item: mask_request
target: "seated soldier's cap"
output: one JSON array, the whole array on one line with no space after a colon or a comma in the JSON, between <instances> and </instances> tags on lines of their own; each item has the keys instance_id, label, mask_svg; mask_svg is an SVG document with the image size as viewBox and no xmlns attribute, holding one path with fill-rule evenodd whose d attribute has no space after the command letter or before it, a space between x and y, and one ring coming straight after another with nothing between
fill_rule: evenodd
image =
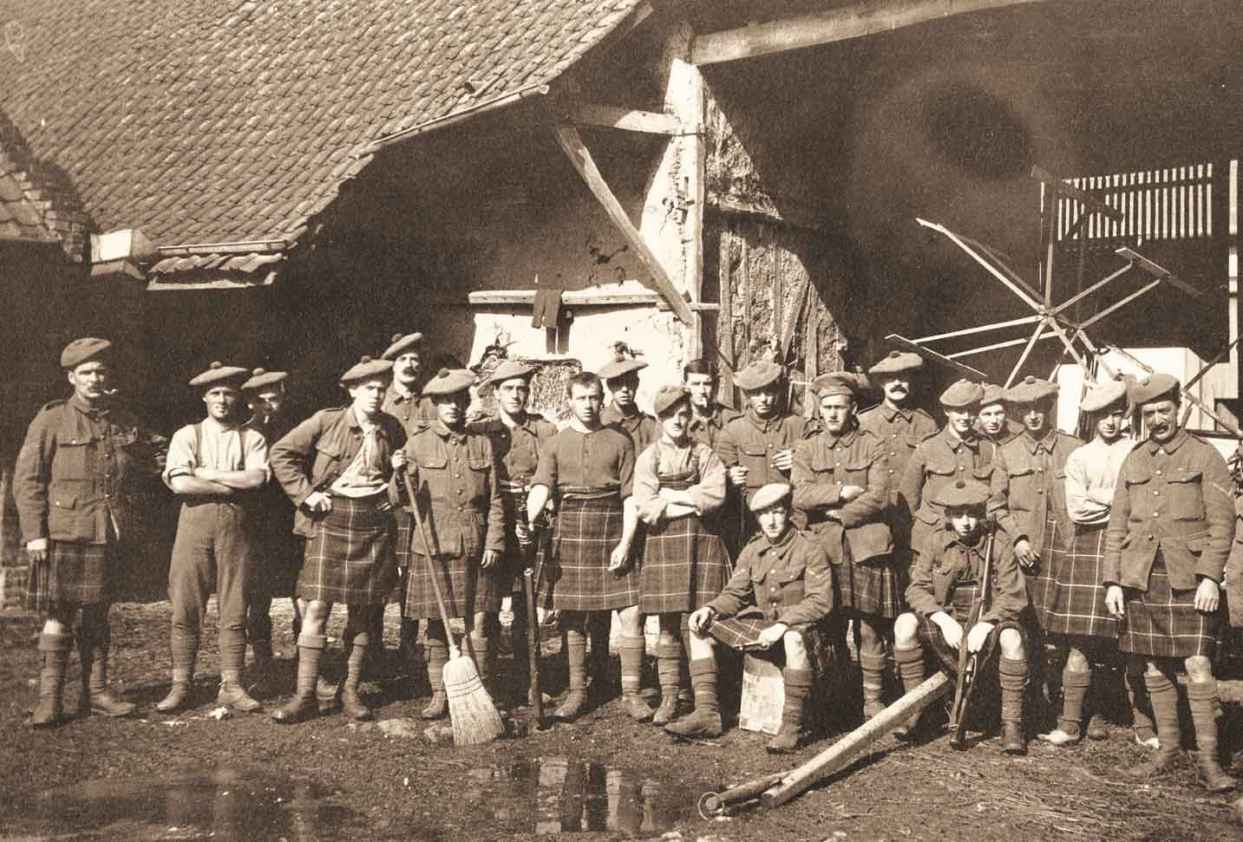
<instances>
[{"instance_id":1,"label":"seated soldier's cap","mask_svg":"<svg viewBox=\"0 0 1243 842\"><path fill-rule=\"evenodd\" d=\"M529 378L538 370L538 366L524 361L516 360L503 360L480 386L494 386L511 379L520 378Z\"/></svg>"},{"instance_id":2,"label":"seated soldier's cap","mask_svg":"<svg viewBox=\"0 0 1243 842\"><path fill-rule=\"evenodd\" d=\"M914 371L922 368L923 360L919 355L912 352L906 352L894 350L871 366L868 370L868 374L876 376Z\"/></svg>"},{"instance_id":3,"label":"seated soldier's cap","mask_svg":"<svg viewBox=\"0 0 1243 842\"><path fill-rule=\"evenodd\" d=\"M597 376L606 381L618 378L632 372L641 370L647 367L647 363L634 358L626 358L622 359L616 359L606 364L597 372Z\"/></svg>"},{"instance_id":4,"label":"seated soldier's cap","mask_svg":"<svg viewBox=\"0 0 1243 842\"><path fill-rule=\"evenodd\" d=\"M952 483L948 483L942 486L936 496L935 502L946 508L982 507L986 504L990 496L990 488L979 481L960 479Z\"/></svg>"},{"instance_id":5,"label":"seated soldier's cap","mask_svg":"<svg viewBox=\"0 0 1243 842\"><path fill-rule=\"evenodd\" d=\"M783 483L771 483L763 486L753 494L748 504L750 510L756 513L773 506L788 497L791 493L792 489L790 485Z\"/></svg>"},{"instance_id":6,"label":"seated soldier's cap","mask_svg":"<svg viewBox=\"0 0 1243 842\"><path fill-rule=\"evenodd\" d=\"M415 332L408 334L394 334L391 340L390 346L381 354L381 359L394 360L404 352L420 344L424 340L424 335L419 332Z\"/></svg>"},{"instance_id":7,"label":"seated soldier's cap","mask_svg":"<svg viewBox=\"0 0 1243 842\"><path fill-rule=\"evenodd\" d=\"M1129 396L1133 405L1137 406L1170 396L1171 391L1177 396L1180 391L1181 385L1179 379L1164 373L1156 372L1143 379L1137 379L1131 387Z\"/></svg>"},{"instance_id":8,"label":"seated soldier's cap","mask_svg":"<svg viewBox=\"0 0 1243 842\"><path fill-rule=\"evenodd\" d=\"M690 393L685 387L678 385L664 385L658 391L653 402L654 414L659 417L663 416L683 401L689 401Z\"/></svg>"},{"instance_id":9,"label":"seated soldier's cap","mask_svg":"<svg viewBox=\"0 0 1243 842\"><path fill-rule=\"evenodd\" d=\"M1005 403L1005 391L1001 385L989 383L982 384L983 391L980 403L981 407L990 406Z\"/></svg>"},{"instance_id":10,"label":"seated soldier's cap","mask_svg":"<svg viewBox=\"0 0 1243 842\"><path fill-rule=\"evenodd\" d=\"M63 369L71 370L84 363L93 360L110 353L113 344L107 339L87 337L73 340L64 348L60 357L60 364Z\"/></svg>"},{"instance_id":11,"label":"seated soldier's cap","mask_svg":"<svg viewBox=\"0 0 1243 842\"><path fill-rule=\"evenodd\" d=\"M426 396L449 395L469 389L475 382L475 374L467 369L459 369L441 368L437 373L425 386L422 394Z\"/></svg>"},{"instance_id":12,"label":"seated soldier's cap","mask_svg":"<svg viewBox=\"0 0 1243 842\"><path fill-rule=\"evenodd\" d=\"M1005 393L1005 400L1012 404L1031 404L1054 398L1058 395L1059 388L1057 384L1028 375L1020 382L1010 387Z\"/></svg>"},{"instance_id":13,"label":"seated soldier's cap","mask_svg":"<svg viewBox=\"0 0 1243 842\"><path fill-rule=\"evenodd\" d=\"M266 387L274 386L281 383L288 377L288 373L283 371L268 371L260 367L254 369L251 373L251 377L242 384L242 389L246 391L257 391Z\"/></svg>"},{"instance_id":14,"label":"seated soldier's cap","mask_svg":"<svg viewBox=\"0 0 1243 842\"><path fill-rule=\"evenodd\" d=\"M983 389L979 383L960 378L944 391L940 396L939 401L944 408L959 409L977 405L981 402L983 395Z\"/></svg>"},{"instance_id":15,"label":"seated soldier's cap","mask_svg":"<svg viewBox=\"0 0 1243 842\"><path fill-rule=\"evenodd\" d=\"M1125 398L1127 390L1127 384L1122 380L1109 380L1102 383L1092 384L1088 389L1080 404L1080 409L1085 412L1098 412Z\"/></svg>"},{"instance_id":16,"label":"seated soldier's cap","mask_svg":"<svg viewBox=\"0 0 1243 842\"><path fill-rule=\"evenodd\" d=\"M225 385L239 386L252 373L247 369L236 366L227 366L218 361L213 361L205 371L195 376L189 381L189 385L199 387Z\"/></svg>"},{"instance_id":17,"label":"seated soldier's cap","mask_svg":"<svg viewBox=\"0 0 1243 842\"><path fill-rule=\"evenodd\" d=\"M369 356L363 356L357 363L340 376L339 381L340 385L347 385L378 376L389 375L393 364L391 360L381 359L374 359Z\"/></svg>"},{"instance_id":18,"label":"seated soldier's cap","mask_svg":"<svg viewBox=\"0 0 1243 842\"><path fill-rule=\"evenodd\" d=\"M867 389L867 380L865 376L846 371L839 371L819 376L812 383L813 388L819 398L836 395L846 395L854 397Z\"/></svg>"},{"instance_id":19,"label":"seated soldier's cap","mask_svg":"<svg viewBox=\"0 0 1243 842\"><path fill-rule=\"evenodd\" d=\"M785 373L784 367L774 362L765 360L759 360L750 363L743 369L735 374L733 379L736 386L745 390L756 390L772 384L782 378Z\"/></svg>"}]
</instances>

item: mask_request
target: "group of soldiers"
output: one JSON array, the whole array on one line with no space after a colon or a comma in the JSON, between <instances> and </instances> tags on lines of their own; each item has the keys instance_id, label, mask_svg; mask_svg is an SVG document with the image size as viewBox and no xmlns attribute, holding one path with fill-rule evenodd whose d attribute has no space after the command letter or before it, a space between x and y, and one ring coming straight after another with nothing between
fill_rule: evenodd
<instances>
[{"instance_id":1,"label":"group of soldiers","mask_svg":"<svg viewBox=\"0 0 1243 842\"><path fill-rule=\"evenodd\" d=\"M240 680L248 642L260 672L271 666L271 598L296 597L297 678L292 699L271 713L280 724L297 722L338 706L353 720L374 715L359 692L369 650L380 642L385 604L398 587L406 645L422 623L431 720L448 712L443 677L451 635L437 607L437 585L448 617L464 621L463 647L496 699L499 611L534 553L547 571L538 604L558 614L569 686L553 717L572 722L610 685L609 626L617 620L621 708L637 721L651 721L680 738L721 734L716 648L721 645L776 659L784 681L783 719L769 751L794 751L818 674L845 669L827 654L853 629L866 718L882 711L889 669L908 692L923 682L930 663L953 670L963 646L997 677L1004 752L1026 752L1025 706L1061 703L1056 726L1038 737L1055 746L1103 736L1100 702L1086 700L1118 663L1126 665L1137 742L1155 752L1134 774L1152 775L1172 765L1181 745L1177 669L1184 668L1200 781L1212 791L1233 787L1216 754L1218 695L1211 660L1221 621L1220 587L1235 537L1235 506L1226 464L1215 449L1179 426L1180 384L1169 375L1091 385L1081 403L1095 437L1088 444L1055 429L1056 384L1029 377L1007 389L960 379L940 395L945 427L912 403L922 358L895 350L863 373L828 373L813 382L814 418L789 411L787 371L776 362L754 361L732 377L745 402L741 414L719 406L717 370L703 359L685 365L682 382L659 388L649 416L635 405L643 361L622 357L565 383L569 422L559 427L527 409L536 365L506 359L482 379L466 368L424 372L421 334L398 335L379 359L364 358L339 376L350 402L293 423L286 408L285 373L214 364L190 381L206 405L203 421L178 429L168 445L161 478L182 503L170 566L172 682L157 710L171 714L188 706L207 596L219 598L220 703L245 712L261 708ZM30 603L47 617L38 645L44 659L33 726L60 722L65 671L76 620L85 706L114 717L134 711L108 687L109 599L129 529L125 486L157 448L151 433L113 401L111 343L90 337L70 343L60 358L74 395L46 405L31 424L15 470L14 491L31 566ZM320 677L327 619L335 603L347 605L345 679L336 686ZM641 692L645 617L658 616L656 709ZM514 598L514 651L539 629ZM507 687L528 698L527 661L515 656ZM468 417L475 396L491 391L495 415ZM896 734L914 740L936 724L924 714ZM1125 433L1136 411L1147 436L1138 443ZM862 408L873 388L883 400Z\"/></svg>"}]
</instances>

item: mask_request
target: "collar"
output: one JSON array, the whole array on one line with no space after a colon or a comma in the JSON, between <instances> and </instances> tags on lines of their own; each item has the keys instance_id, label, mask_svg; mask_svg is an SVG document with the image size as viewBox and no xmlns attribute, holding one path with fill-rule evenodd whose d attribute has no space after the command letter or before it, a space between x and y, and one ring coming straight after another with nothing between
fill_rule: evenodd
<instances>
[{"instance_id":1,"label":"collar","mask_svg":"<svg viewBox=\"0 0 1243 842\"><path fill-rule=\"evenodd\" d=\"M631 420L642 415L636 404L630 404L630 411L626 411L615 400L610 402L609 407L611 409L624 420Z\"/></svg>"},{"instance_id":2,"label":"collar","mask_svg":"<svg viewBox=\"0 0 1243 842\"><path fill-rule=\"evenodd\" d=\"M766 419L760 418L756 412L749 406L745 412L745 416L753 426L762 432L766 433L778 426L784 417L781 413L774 414Z\"/></svg>"},{"instance_id":3,"label":"collar","mask_svg":"<svg viewBox=\"0 0 1243 842\"><path fill-rule=\"evenodd\" d=\"M218 432L226 432L239 429L241 425L237 423L223 423L208 415L201 423L205 426Z\"/></svg>"},{"instance_id":4,"label":"collar","mask_svg":"<svg viewBox=\"0 0 1243 842\"><path fill-rule=\"evenodd\" d=\"M87 402L79 397L76 392L69 399L67 403L75 408L79 412L92 418L98 418L105 417L111 409L106 404L94 406L90 406Z\"/></svg>"},{"instance_id":5,"label":"collar","mask_svg":"<svg viewBox=\"0 0 1243 842\"><path fill-rule=\"evenodd\" d=\"M420 394L417 390L408 389L395 381L391 384L390 391L394 401L398 402L402 402L419 399Z\"/></svg>"},{"instance_id":6,"label":"collar","mask_svg":"<svg viewBox=\"0 0 1243 842\"><path fill-rule=\"evenodd\" d=\"M1056 441L1057 432L1055 428L1048 430L1040 439L1036 439L1026 427L1022 435L1026 449L1030 450L1033 454L1042 449L1050 453L1053 451Z\"/></svg>"},{"instance_id":7,"label":"collar","mask_svg":"<svg viewBox=\"0 0 1243 842\"><path fill-rule=\"evenodd\" d=\"M512 429L529 429L532 421L530 413L526 412L523 413L523 418L521 422L514 420L509 416L498 409L497 418L503 428Z\"/></svg>"},{"instance_id":8,"label":"collar","mask_svg":"<svg viewBox=\"0 0 1243 842\"><path fill-rule=\"evenodd\" d=\"M576 417L572 415L569 425L570 428L582 434L587 435L606 429L602 423L593 429L588 428Z\"/></svg>"},{"instance_id":9,"label":"collar","mask_svg":"<svg viewBox=\"0 0 1243 842\"><path fill-rule=\"evenodd\" d=\"M429 425L431 430L442 439L446 439L459 444L465 440L467 436L465 429L458 431L453 430L449 428L438 418Z\"/></svg>"},{"instance_id":10,"label":"collar","mask_svg":"<svg viewBox=\"0 0 1243 842\"><path fill-rule=\"evenodd\" d=\"M349 426L353 429L365 429L363 422L358 416L352 405L347 410L346 415L348 419ZM378 413L372 425L377 431L378 435L386 436L387 432L385 426L381 420L383 413Z\"/></svg>"},{"instance_id":11,"label":"collar","mask_svg":"<svg viewBox=\"0 0 1243 842\"><path fill-rule=\"evenodd\" d=\"M1188 436L1185 429L1180 427L1173 437L1165 442L1158 442L1150 437L1147 441L1150 454L1156 454L1159 450L1163 450L1168 454L1172 454L1187 440Z\"/></svg>"},{"instance_id":12,"label":"collar","mask_svg":"<svg viewBox=\"0 0 1243 842\"><path fill-rule=\"evenodd\" d=\"M771 552L776 558L782 558L785 556L793 542L796 531L792 523L788 523L785 531L775 542L770 540L762 532L760 533L766 544L762 551L767 554Z\"/></svg>"},{"instance_id":13,"label":"collar","mask_svg":"<svg viewBox=\"0 0 1243 842\"><path fill-rule=\"evenodd\" d=\"M835 447L840 444L846 447L852 446L858 433L857 427L851 426L847 431L840 435L835 436L827 431L823 431L821 434L829 447Z\"/></svg>"},{"instance_id":14,"label":"collar","mask_svg":"<svg viewBox=\"0 0 1243 842\"><path fill-rule=\"evenodd\" d=\"M973 451L978 450L979 438L974 436L969 438L960 437L948 423L943 430L943 436L947 445L956 453L960 447L965 447Z\"/></svg>"},{"instance_id":15,"label":"collar","mask_svg":"<svg viewBox=\"0 0 1243 842\"><path fill-rule=\"evenodd\" d=\"M706 416L695 415L692 407L692 418L688 428L694 430L704 427L723 427L721 406L714 405L711 413Z\"/></svg>"},{"instance_id":16,"label":"collar","mask_svg":"<svg viewBox=\"0 0 1243 842\"><path fill-rule=\"evenodd\" d=\"M881 413L887 421L892 422L899 417L904 421L908 423L913 419L914 409L906 408L891 407L887 402L882 402L880 406Z\"/></svg>"}]
</instances>

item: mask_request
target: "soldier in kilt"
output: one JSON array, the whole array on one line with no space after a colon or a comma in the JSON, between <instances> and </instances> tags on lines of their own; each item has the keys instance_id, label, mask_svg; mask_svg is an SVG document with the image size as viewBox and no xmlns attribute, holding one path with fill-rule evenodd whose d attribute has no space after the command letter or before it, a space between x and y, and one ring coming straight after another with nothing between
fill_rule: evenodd
<instances>
[{"instance_id":1,"label":"soldier in kilt","mask_svg":"<svg viewBox=\"0 0 1243 842\"><path fill-rule=\"evenodd\" d=\"M996 529L989 562L991 566L989 595L976 625L966 629L980 595L990 523L985 514L990 488L976 480L960 479L938 488L938 501L947 518L946 526L934 534L918 557L905 597L912 610L895 621L895 657L905 692L911 692L925 680L924 650L935 655L944 669L952 674L957 671L957 652L964 645L979 657L975 681L996 660L1001 696L1002 750L1007 754L1026 754L1026 741L1022 725L1027 666L1026 647L1019 617L1027 604L1026 589L1006 533ZM894 733L901 739L910 738L911 730L905 727Z\"/></svg>"},{"instance_id":2,"label":"soldier in kilt","mask_svg":"<svg viewBox=\"0 0 1243 842\"><path fill-rule=\"evenodd\" d=\"M39 681L39 699L28 723L33 727L53 727L63 720L63 682L72 640L71 630L79 612L78 640L83 689L79 715L96 712L115 717L130 715L136 706L113 696L108 687L108 673L111 633L108 617L113 590L123 561L119 549L133 520L125 507L138 477L156 474L155 440L132 415L114 404L112 345L107 339L81 338L66 345L59 361L74 392L70 398L45 404L30 424L14 469L13 492L26 552L32 566L26 607L45 617L37 648L44 659Z\"/></svg>"},{"instance_id":3,"label":"soldier in kilt","mask_svg":"<svg viewBox=\"0 0 1243 842\"><path fill-rule=\"evenodd\" d=\"M719 532L718 513L725 497L725 470L716 454L706 445L692 440L688 434L691 417L690 394L683 386L665 386L656 394L653 406L661 426L661 437L637 457L633 495L626 503L635 507L639 520L646 526L640 581L640 611L645 615L657 615L661 624L656 660L662 701L653 716L653 723L662 726L676 718L683 650L683 630L687 615L719 594L730 577L732 564Z\"/></svg>"},{"instance_id":4,"label":"soldier in kilt","mask_svg":"<svg viewBox=\"0 0 1243 842\"><path fill-rule=\"evenodd\" d=\"M881 712L886 660L885 645L892 632L892 622L903 611L901 572L893 563L891 529L886 521L888 466L885 445L871 434L859 430L855 418L856 396L862 385L856 375L840 372L819 377L814 384L818 397L821 417L821 432L795 446L793 474L793 507L806 513L809 529L826 552L834 572L839 611L835 612L843 636L847 619L854 619L859 637L858 653L862 679L865 720Z\"/></svg>"},{"instance_id":5,"label":"soldier in kilt","mask_svg":"<svg viewBox=\"0 0 1243 842\"><path fill-rule=\"evenodd\" d=\"M1119 649L1146 664L1145 679L1156 721L1159 749L1153 760L1127 771L1135 777L1147 777L1167 770L1177 761L1181 738L1176 670L1179 660L1187 672L1187 698L1198 749L1196 760L1199 782L1213 793L1231 790L1236 782L1219 766L1216 712L1220 701L1211 663L1221 623L1220 584L1234 537L1235 515L1230 474L1223 459L1213 446L1180 428L1178 417L1182 391L1176 378L1158 373L1132 387L1129 400L1140 409L1149 438L1137 444L1123 462L1106 533L1103 582L1107 586L1106 607L1119 621Z\"/></svg>"},{"instance_id":6,"label":"soldier in kilt","mask_svg":"<svg viewBox=\"0 0 1243 842\"><path fill-rule=\"evenodd\" d=\"M549 439L541 454L526 509L531 528L551 498L556 501L557 514L546 568L551 607L561 612L569 674L569 693L552 716L571 722L586 708L587 634L590 625L595 687L603 686L608 656L608 638L610 613L617 610L621 627L620 653L623 707L639 722L651 718L652 710L639 694L644 641L639 603L639 575L629 555L638 518L632 509L626 511L623 501L631 495L635 460L633 440L620 429L600 424L604 388L597 375L583 371L568 380L566 391L572 414L571 424Z\"/></svg>"},{"instance_id":7,"label":"soldier in kilt","mask_svg":"<svg viewBox=\"0 0 1243 842\"><path fill-rule=\"evenodd\" d=\"M426 385L423 393L435 403L438 419L415 427L402 455L419 508L423 532L416 525L403 609L406 619L427 621L427 676L434 695L421 714L424 719L439 719L447 714L447 697L443 684L443 669L448 660L448 630L444 625L436 597L436 584L449 618L465 618L467 635L464 646L475 662L482 683L496 696L492 682L498 626L497 614L512 579L501 563L505 547L504 505L499 486L498 465L490 437L467 430L465 419L475 375L466 369L441 369ZM409 506L405 491L395 476L392 490Z\"/></svg>"},{"instance_id":8,"label":"soldier in kilt","mask_svg":"<svg viewBox=\"0 0 1243 842\"><path fill-rule=\"evenodd\" d=\"M514 675L511 683L514 698L527 698L530 679L526 651L528 634L538 634L539 618L527 618L526 600L522 597L526 552L532 539L526 515L526 501L542 448L557 431L555 425L527 409L530 392L530 380L537 370L536 366L518 360L507 360L500 363L480 388L493 390L497 408L497 417L481 419L470 424L470 431L488 435L501 469L497 481L504 506L505 548L498 572L501 596L512 595L512 613L511 639L514 656Z\"/></svg>"},{"instance_id":9,"label":"soldier in kilt","mask_svg":"<svg viewBox=\"0 0 1243 842\"><path fill-rule=\"evenodd\" d=\"M388 488L395 455L407 440L400 421L380 409L391 378L392 362L364 357L339 378L350 397L350 406L322 410L297 426L273 446L270 457L272 471L296 507L295 531L306 539L304 561L297 585L298 595L307 603L300 638L295 698L272 714L280 724L300 721L333 704L334 699L317 699L316 689L327 621L334 603L344 602L349 610L343 639L348 652L347 675L340 688L343 711L353 719L369 719L373 714L357 695L371 633L397 578L393 547L395 528Z\"/></svg>"},{"instance_id":10,"label":"soldier in kilt","mask_svg":"<svg viewBox=\"0 0 1243 842\"><path fill-rule=\"evenodd\" d=\"M755 491L748 504L758 520L760 532L744 549L732 576L721 594L688 616L691 656L690 672L695 701L694 712L665 726L669 733L682 737L712 737L721 735L722 726L717 689L718 669L714 649L718 642L736 650L770 654L782 660L785 697L780 730L766 746L771 753L786 753L798 748L805 704L814 683L814 654L818 647L814 630L834 609L834 587L828 557L818 544L795 529L791 519L791 487L785 484L769 484Z\"/></svg>"}]
</instances>

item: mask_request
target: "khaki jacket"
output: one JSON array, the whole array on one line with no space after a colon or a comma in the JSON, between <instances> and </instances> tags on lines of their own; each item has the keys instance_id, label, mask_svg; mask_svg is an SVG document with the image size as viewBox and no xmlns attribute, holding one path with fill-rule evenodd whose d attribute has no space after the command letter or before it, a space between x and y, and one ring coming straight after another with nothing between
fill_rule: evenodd
<instances>
[{"instance_id":1,"label":"khaki jacket","mask_svg":"<svg viewBox=\"0 0 1243 842\"><path fill-rule=\"evenodd\" d=\"M811 625L829 615L835 602L835 592L831 570L824 550L791 526L775 545L762 534L753 539L742 551L732 576L721 593L708 604L721 618L738 615L761 616L770 621L785 623L791 627Z\"/></svg>"},{"instance_id":2,"label":"khaki jacket","mask_svg":"<svg viewBox=\"0 0 1243 842\"><path fill-rule=\"evenodd\" d=\"M840 542L843 528L852 563L857 563L888 555L894 550L890 528L884 517L887 504L888 461L885 446L869 433L852 430L839 437L823 432L796 445L792 475L794 507L806 512L810 531L821 538L832 562L839 565L843 561ZM840 492L846 484L866 489L862 495L846 503L841 499ZM826 517L831 510L838 514L841 522Z\"/></svg>"},{"instance_id":3,"label":"khaki jacket","mask_svg":"<svg viewBox=\"0 0 1243 842\"><path fill-rule=\"evenodd\" d=\"M911 609L924 618L940 611L955 615L951 608L954 589L962 582L979 582L983 574L985 535L972 547L963 544L951 528L942 528L928 543L929 551L921 553L911 572L911 581L906 591L906 600ZM1013 553L1012 543L1004 532L997 530L994 535L990 576L991 593L987 610L982 613L980 620L992 623L1017 620L1028 603L1025 582ZM954 616L961 623L968 621L968 617Z\"/></svg>"},{"instance_id":4,"label":"khaki jacket","mask_svg":"<svg viewBox=\"0 0 1243 842\"><path fill-rule=\"evenodd\" d=\"M1014 543L1026 536L1035 552L1042 552L1046 519L1051 514L1059 521L1057 534L1064 537L1064 548L1069 546L1074 534L1066 503L1066 462L1071 452L1084 444L1079 438L1052 429L1037 442L1026 431L1014 437L998 448L993 464L989 511Z\"/></svg>"},{"instance_id":5,"label":"khaki jacket","mask_svg":"<svg viewBox=\"0 0 1243 842\"><path fill-rule=\"evenodd\" d=\"M961 440L948 427L920 443L907 465L899 490L900 501L907 509L913 519L910 547L917 552L924 552L923 544L945 526L945 509L936 500L941 488L959 479L975 479L987 486L991 484L992 464L996 446L990 441L974 438L970 442Z\"/></svg>"}]
</instances>

